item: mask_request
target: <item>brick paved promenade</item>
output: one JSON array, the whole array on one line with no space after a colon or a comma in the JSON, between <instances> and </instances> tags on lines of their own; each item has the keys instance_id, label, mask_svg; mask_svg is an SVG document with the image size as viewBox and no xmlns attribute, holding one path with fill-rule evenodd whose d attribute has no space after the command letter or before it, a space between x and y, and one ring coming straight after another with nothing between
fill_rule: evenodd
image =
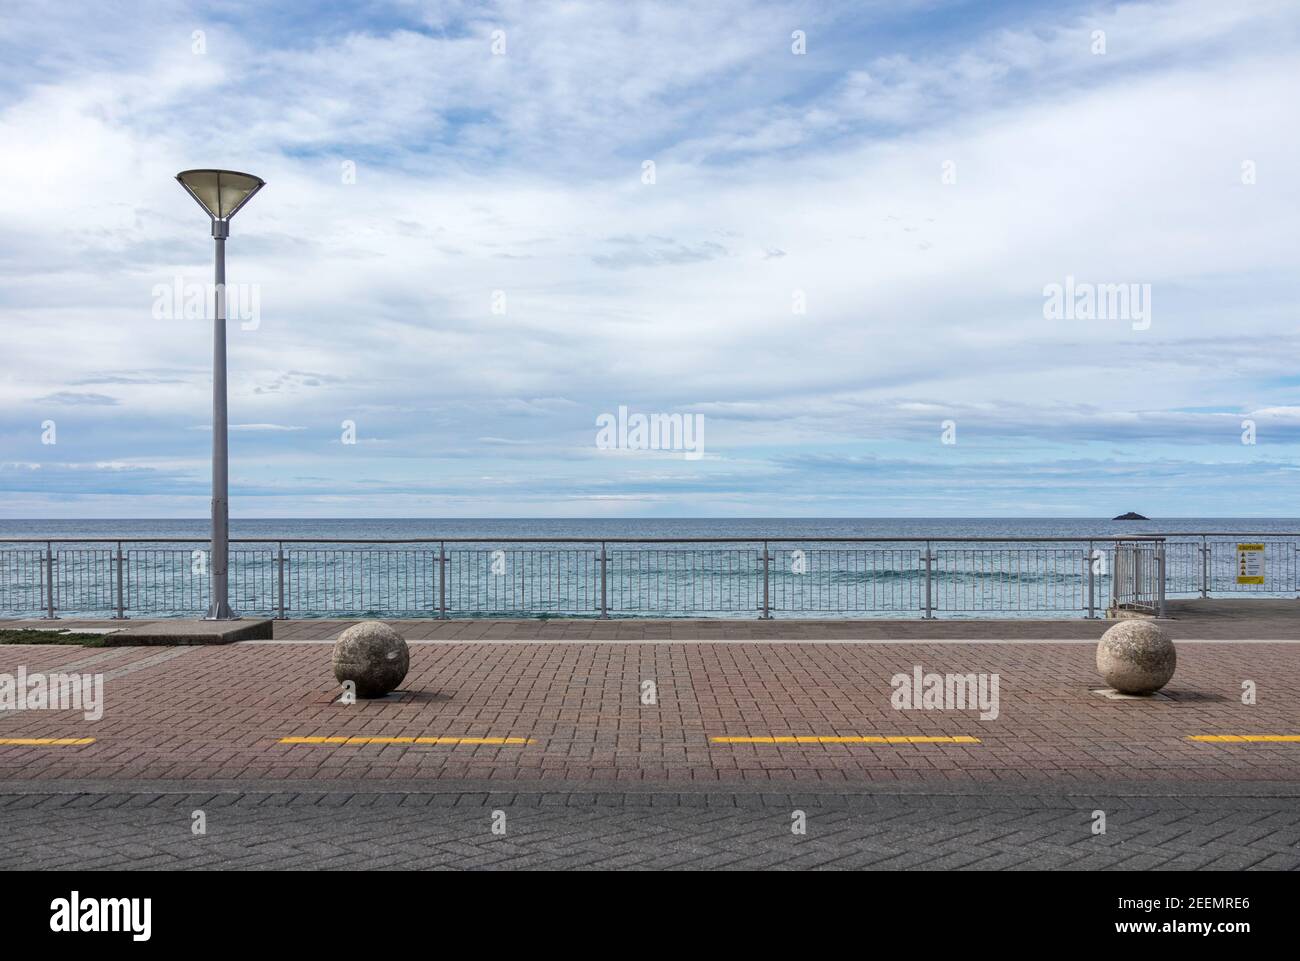
<instances>
[{"instance_id":1,"label":"brick paved promenade","mask_svg":"<svg viewBox=\"0 0 1300 961\"><path fill-rule=\"evenodd\" d=\"M1161 698L1117 701L1098 697L1093 642L1105 624L1062 622L1055 637L1034 621L1020 637L990 637L989 622L923 624L907 637L863 639L864 625L495 622L430 622L459 636L412 645L411 670L401 692L379 701L340 704L325 642L341 625L318 621L277 623L277 641L216 647L90 649L64 646L0 646L0 672L103 672L107 707L97 723L68 711L0 712L0 739L93 738L93 744L0 745L0 797L11 865L74 858L87 838L77 825L92 817L101 865L162 865L171 857L156 809L220 803L242 813L199 852L182 835L176 863L422 865L489 866L569 865L686 866L896 866L1059 866L1080 857L1097 866L1296 867L1300 742L1206 742L1197 735L1300 735L1300 645L1287 635L1290 619L1208 627L1181 620L1168 625L1180 644L1178 673ZM982 721L977 710L894 710L890 677L920 666L924 672L999 674L999 716ZM1088 818L1093 803L1139 812L1123 831L1091 844ZM788 808L798 802L816 809L809 832L792 851ZM495 804L527 835L478 837ZM322 812L359 806L385 809L382 823L352 814L333 820ZM392 836L418 808L418 845ZM718 738L818 738L799 742L737 743ZM883 743L831 741L827 738L942 739ZM1256 683L1257 704L1241 703L1244 681ZM654 643L627 643L626 634L666 635ZM956 626L964 642L933 637ZM654 683L654 703L642 703L646 680ZM700 821L699 807L725 812Z\"/></svg>"}]
</instances>

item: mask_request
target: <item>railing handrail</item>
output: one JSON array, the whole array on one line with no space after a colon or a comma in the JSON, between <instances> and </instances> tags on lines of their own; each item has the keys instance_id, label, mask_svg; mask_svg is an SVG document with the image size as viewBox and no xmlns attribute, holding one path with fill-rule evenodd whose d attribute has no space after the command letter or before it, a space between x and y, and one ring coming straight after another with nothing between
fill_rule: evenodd
<instances>
[{"instance_id":1,"label":"railing handrail","mask_svg":"<svg viewBox=\"0 0 1300 961\"><path fill-rule=\"evenodd\" d=\"M1165 538L1174 537L1300 537L1300 532L1271 532L1249 531L1198 531L1196 532L1163 532L1151 535Z\"/></svg>"},{"instance_id":2,"label":"railing handrail","mask_svg":"<svg viewBox=\"0 0 1300 961\"><path fill-rule=\"evenodd\" d=\"M1089 537L1015 536L831 536L808 534L782 537L765 536L673 537L500 537L312 538L270 536L229 538L230 543L286 544L295 543L343 544L536 543L581 544L668 543L782 543L1034 543L1161 542L1166 535L1097 535ZM189 537L135 537L129 536L91 537L0 537L0 543L46 544L117 543L204 543L210 539L207 535ZM1253 533L1239 536L1261 536Z\"/></svg>"}]
</instances>

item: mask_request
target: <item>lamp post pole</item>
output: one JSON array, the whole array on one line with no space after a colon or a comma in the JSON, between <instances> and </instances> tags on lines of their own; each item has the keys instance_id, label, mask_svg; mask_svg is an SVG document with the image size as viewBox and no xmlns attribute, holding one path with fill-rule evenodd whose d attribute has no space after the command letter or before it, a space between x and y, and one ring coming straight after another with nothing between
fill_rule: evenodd
<instances>
[{"instance_id":1,"label":"lamp post pole","mask_svg":"<svg viewBox=\"0 0 1300 961\"><path fill-rule=\"evenodd\" d=\"M228 444L225 241L229 235L229 220L266 184L261 178L236 171L213 169L193 169L180 172L175 178L209 216L215 249L215 295L213 329L212 479L210 565L210 601L205 620L228 620L238 618L229 603L228 563L229 553Z\"/></svg>"},{"instance_id":2,"label":"lamp post pole","mask_svg":"<svg viewBox=\"0 0 1300 961\"><path fill-rule=\"evenodd\" d=\"M226 336L225 257L225 241L228 234L228 222L214 219L211 225L215 248L215 293L213 343L213 426L210 572L211 586L210 604L206 620L226 620L236 617L229 604L228 581L228 536L229 518L228 495L228 426Z\"/></svg>"}]
</instances>

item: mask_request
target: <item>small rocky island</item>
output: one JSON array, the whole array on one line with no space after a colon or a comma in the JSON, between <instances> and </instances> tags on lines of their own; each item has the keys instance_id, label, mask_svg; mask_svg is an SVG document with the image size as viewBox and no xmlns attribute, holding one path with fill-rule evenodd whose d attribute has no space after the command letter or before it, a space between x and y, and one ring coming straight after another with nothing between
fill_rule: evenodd
<instances>
[{"instance_id":1,"label":"small rocky island","mask_svg":"<svg viewBox=\"0 0 1300 961\"><path fill-rule=\"evenodd\" d=\"M1143 515L1131 511L1113 518L1113 520L1140 520L1144 521L1150 519Z\"/></svg>"}]
</instances>

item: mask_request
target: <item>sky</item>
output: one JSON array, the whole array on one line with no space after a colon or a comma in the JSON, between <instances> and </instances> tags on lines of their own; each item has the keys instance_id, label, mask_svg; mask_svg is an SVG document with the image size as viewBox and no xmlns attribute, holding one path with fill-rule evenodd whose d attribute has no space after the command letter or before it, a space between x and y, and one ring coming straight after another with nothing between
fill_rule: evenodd
<instances>
[{"instance_id":1,"label":"sky","mask_svg":"<svg viewBox=\"0 0 1300 961\"><path fill-rule=\"evenodd\" d=\"M5 2L0 22L0 518L204 517L210 498L213 243L205 216L172 178L186 168L251 171L268 184L232 221L227 246L232 517L1113 516L1294 516L1300 468L1300 129L1300 6L1292 2L1025 3L957 2L365 2L349 4ZM691 451L600 440L597 424L621 411L701 425Z\"/></svg>"}]
</instances>

